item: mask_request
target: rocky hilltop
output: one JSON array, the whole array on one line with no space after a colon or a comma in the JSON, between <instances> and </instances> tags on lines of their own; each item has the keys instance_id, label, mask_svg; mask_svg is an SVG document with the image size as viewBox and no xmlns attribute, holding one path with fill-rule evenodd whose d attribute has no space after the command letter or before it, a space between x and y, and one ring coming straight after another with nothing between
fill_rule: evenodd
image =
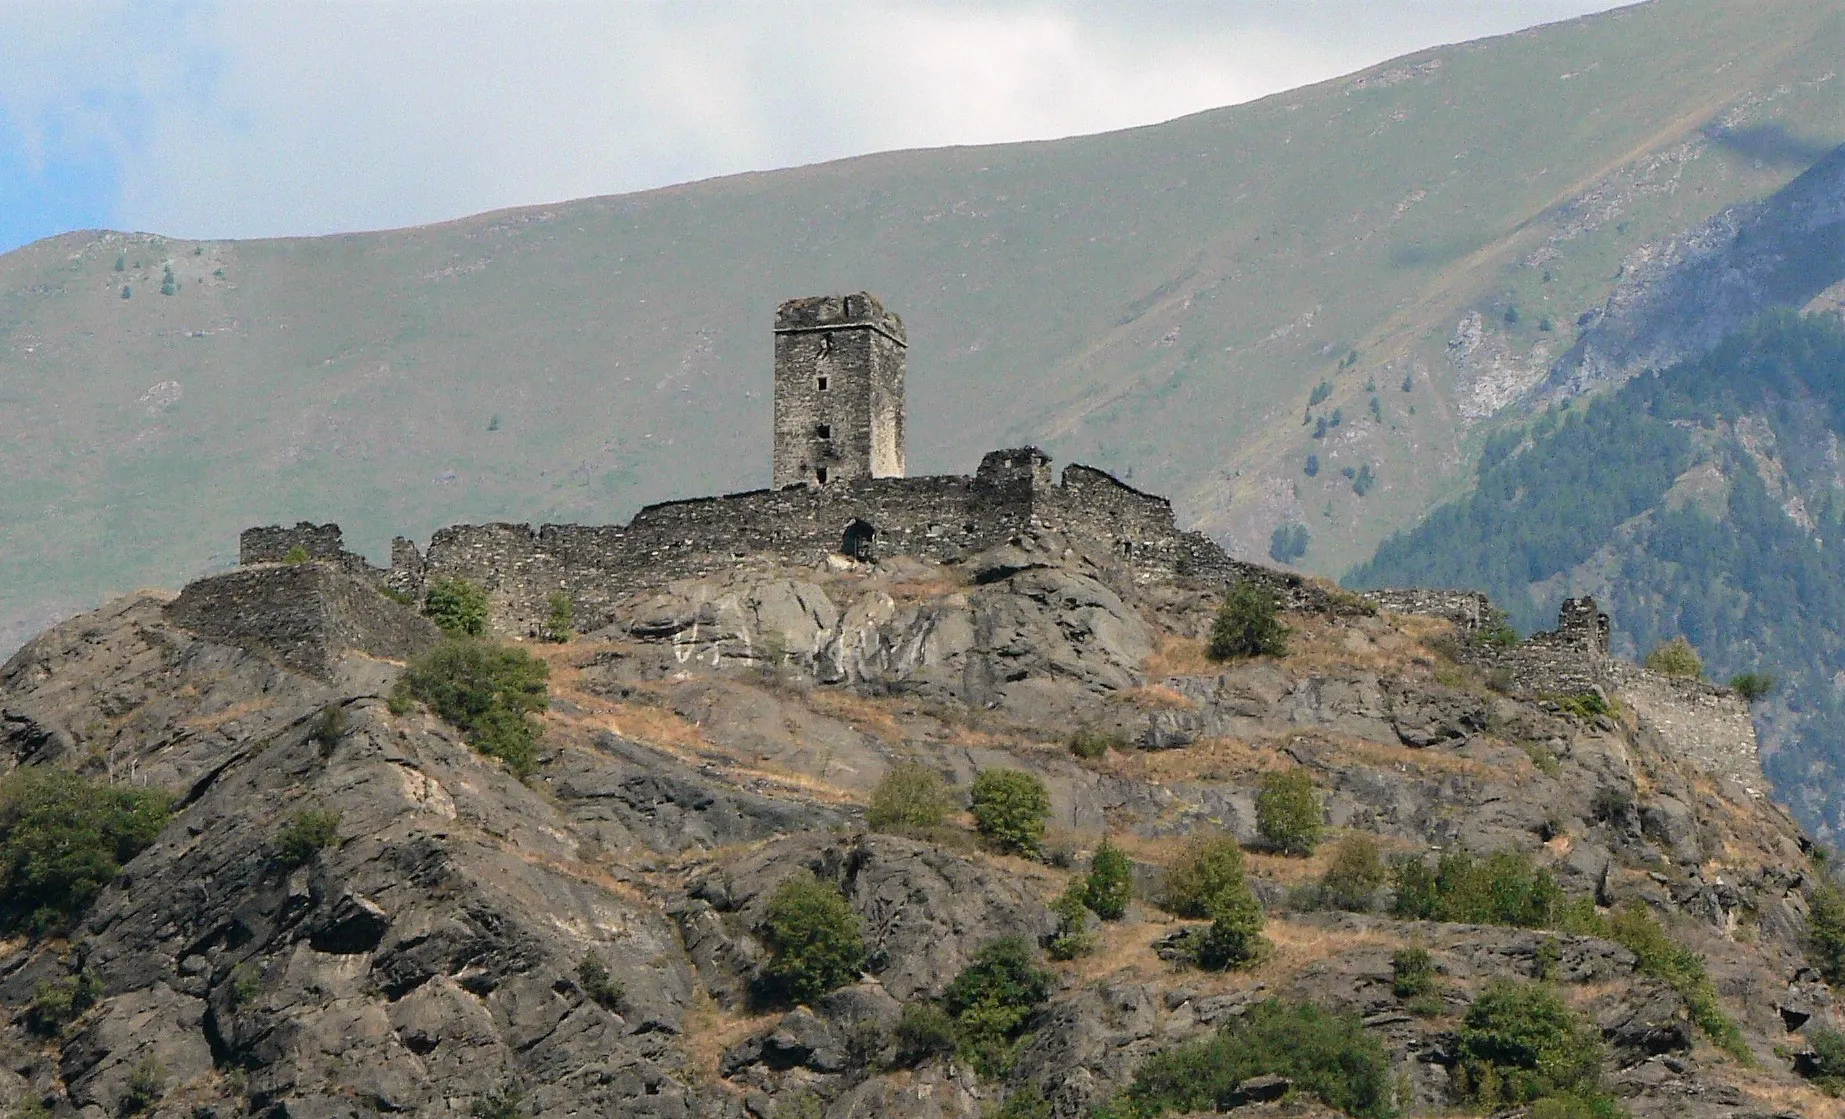
<instances>
[{"instance_id":1,"label":"rocky hilltop","mask_svg":"<svg viewBox=\"0 0 1845 1119\"><path fill-rule=\"evenodd\" d=\"M650 588L614 603L611 623L565 643L523 645L551 670L537 760L524 781L422 707L390 700L403 661L438 640L434 627L373 582L331 563L259 564L199 582L177 597L142 592L66 622L25 645L0 671L0 770L57 769L174 795L172 818L63 935L17 935L0 945L0 1105L15 1115L329 1119L366 1116L974 1117L1010 1098L1057 1116L1085 1116L1126 1086L1147 1057L1234 1023L1272 996L1353 1009L1390 1057L1396 1100L1416 1114L1455 1113L1461 1019L1488 980L1546 976L1605 1041L1604 1083L1635 1117L1818 1116L1834 1105L1789 1070L1833 1002L1803 954L1812 866L1799 828L1737 775L1691 759L1657 694L1627 702L1612 684L1597 715L1576 698L1533 694L1503 667L1544 661L1527 646L1482 660L1484 617L1451 616L1454 597L1374 604L1310 583L1290 598L1286 654L1215 663L1205 643L1224 588L1180 579L1136 584L1114 560L1052 535L1025 536L955 561L754 565ZM1720 1010L1740 1028L1719 1049L1687 992L1615 939L1554 930L1395 918L1386 903L1327 909L1311 898L1332 849L1290 856L1262 843L1254 803L1264 775L1285 768L1310 775L1332 835L1366 835L1389 854L1523 852L1584 907L1643 902L1679 943L1703 955ZM1011 935L1041 947L1060 930L1054 903L1105 837L1129 856L1136 889L1120 920L1088 921L1094 950L1059 963L1002 1068L900 1044L903 1011L940 995L987 944ZM978 843L964 816L911 835L872 831L864 807L887 773L916 762L962 791L980 770L1019 769L1043 780L1051 807L1041 859L998 853ZM1240 840L1272 952L1247 969L1210 973L1182 962L1185 921L1153 906L1162 873L1192 837L1214 832ZM768 902L779 884L803 868L839 890L864 930L864 974L802 1006L760 997ZM1392 958L1424 948L1434 969L1420 1002L1400 993ZM281 833L308 808L333 824L314 850L290 852ZM1288 1085L1269 1078L1234 1100L1256 1116ZM46 991L84 992L49 1026Z\"/></svg>"}]
</instances>

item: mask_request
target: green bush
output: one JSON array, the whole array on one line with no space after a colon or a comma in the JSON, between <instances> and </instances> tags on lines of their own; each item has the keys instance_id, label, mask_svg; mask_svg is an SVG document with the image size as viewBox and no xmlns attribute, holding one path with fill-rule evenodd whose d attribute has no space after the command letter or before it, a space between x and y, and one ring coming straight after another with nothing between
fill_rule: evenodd
<instances>
[{"instance_id":1,"label":"green bush","mask_svg":"<svg viewBox=\"0 0 1845 1119\"><path fill-rule=\"evenodd\" d=\"M1369 911L1377 892L1390 877L1376 841L1367 836L1351 835L1340 840L1332 849L1328 866L1318 884L1318 902L1323 906L1357 912Z\"/></svg>"},{"instance_id":2,"label":"green bush","mask_svg":"<svg viewBox=\"0 0 1845 1119\"><path fill-rule=\"evenodd\" d=\"M1033 774L1005 769L985 769L977 774L971 793L971 809L979 832L1002 851L1033 857L1040 853L1050 806L1049 794L1043 782Z\"/></svg>"},{"instance_id":3,"label":"green bush","mask_svg":"<svg viewBox=\"0 0 1845 1119\"><path fill-rule=\"evenodd\" d=\"M1845 1095L1845 1033L1822 1027L1807 1030L1806 1039L1812 1057L1797 1066L1798 1070L1829 1096Z\"/></svg>"},{"instance_id":4,"label":"green bush","mask_svg":"<svg viewBox=\"0 0 1845 1119\"><path fill-rule=\"evenodd\" d=\"M1087 928L1091 911L1087 901L1088 885L1086 880L1072 880L1051 908L1058 919L1058 926L1047 946L1047 953L1053 960L1068 961L1093 951L1096 937Z\"/></svg>"},{"instance_id":5,"label":"green bush","mask_svg":"<svg viewBox=\"0 0 1845 1119\"><path fill-rule=\"evenodd\" d=\"M73 922L129 860L152 843L170 817L172 798L162 792L105 784L48 766L22 767L0 780L0 932L27 929L40 933L61 932Z\"/></svg>"},{"instance_id":6,"label":"green bush","mask_svg":"<svg viewBox=\"0 0 1845 1119\"><path fill-rule=\"evenodd\" d=\"M261 992L262 986L262 976L260 970L252 964L244 963L234 968L230 976L229 1001L233 1007L246 1006L254 1002Z\"/></svg>"},{"instance_id":7,"label":"green bush","mask_svg":"<svg viewBox=\"0 0 1845 1119\"><path fill-rule=\"evenodd\" d=\"M338 811L323 809L305 809L296 813L286 825L278 831L273 844L275 860L281 865L291 867L303 865L313 860L319 851L334 843L342 816Z\"/></svg>"},{"instance_id":8,"label":"green bush","mask_svg":"<svg viewBox=\"0 0 1845 1119\"><path fill-rule=\"evenodd\" d=\"M1285 654L1288 629L1280 620L1278 603L1271 592L1251 581L1245 580L1237 583L1231 588L1214 621L1207 647L1207 656L1218 662L1263 656L1280 656Z\"/></svg>"},{"instance_id":9,"label":"green bush","mask_svg":"<svg viewBox=\"0 0 1845 1119\"><path fill-rule=\"evenodd\" d=\"M1552 986L1500 979L1490 982L1466 1013L1459 1036L1457 1080L1466 1096L1487 1108L1513 1106L1559 1095L1597 1096L1603 1053L1599 1030L1576 1014Z\"/></svg>"},{"instance_id":10,"label":"green bush","mask_svg":"<svg viewBox=\"0 0 1845 1119\"><path fill-rule=\"evenodd\" d=\"M1554 703L1565 713L1587 720L1615 714L1615 709L1599 692L1589 691L1577 693L1547 696L1545 698Z\"/></svg>"},{"instance_id":11,"label":"green bush","mask_svg":"<svg viewBox=\"0 0 1845 1119\"><path fill-rule=\"evenodd\" d=\"M1697 678L1702 676L1703 666L1701 659L1695 649L1685 637L1678 636L1654 648L1645 658L1645 668L1667 676L1679 678Z\"/></svg>"},{"instance_id":12,"label":"green bush","mask_svg":"<svg viewBox=\"0 0 1845 1119\"><path fill-rule=\"evenodd\" d=\"M1758 672L1749 672L1733 676L1729 682L1729 687L1748 703L1753 704L1767 697L1772 691L1777 680L1771 675Z\"/></svg>"},{"instance_id":13,"label":"green bush","mask_svg":"<svg viewBox=\"0 0 1845 1119\"><path fill-rule=\"evenodd\" d=\"M1398 918L1538 928L1553 925L1568 900L1548 872L1535 867L1525 853L1500 851L1481 861L1460 851L1444 854L1434 869L1421 859L1408 859L1397 864L1392 914Z\"/></svg>"},{"instance_id":14,"label":"green bush","mask_svg":"<svg viewBox=\"0 0 1845 1119\"><path fill-rule=\"evenodd\" d=\"M1120 920L1125 914L1132 895L1132 865L1125 853L1105 839L1093 856L1085 890L1085 901L1089 909L1104 920Z\"/></svg>"},{"instance_id":15,"label":"green bush","mask_svg":"<svg viewBox=\"0 0 1845 1119\"><path fill-rule=\"evenodd\" d=\"M55 1036L97 1001L102 993L102 985L93 972L86 969L73 976L39 984L25 1010L24 1020L29 1031L43 1037Z\"/></svg>"},{"instance_id":16,"label":"green bush","mask_svg":"<svg viewBox=\"0 0 1845 1119\"><path fill-rule=\"evenodd\" d=\"M1395 951L1392 957L1393 993L1400 999L1409 999L1428 994L1434 990L1437 974L1432 957L1427 950L1419 947L1409 947Z\"/></svg>"},{"instance_id":17,"label":"green bush","mask_svg":"<svg viewBox=\"0 0 1845 1119\"><path fill-rule=\"evenodd\" d=\"M894 833L912 833L925 832L943 825L951 808L948 786L936 772L920 762L901 762L891 769L874 789L867 815L867 823L875 831Z\"/></svg>"},{"instance_id":18,"label":"green bush","mask_svg":"<svg viewBox=\"0 0 1845 1119\"><path fill-rule=\"evenodd\" d=\"M1214 971L1244 969L1260 963L1270 953L1271 945L1261 934L1265 921L1265 914L1260 902L1245 882L1219 892L1213 899L1211 924L1193 936L1191 945L1193 960L1201 968Z\"/></svg>"},{"instance_id":19,"label":"green bush","mask_svg":"<svg viewBox=\"0 0 1845 1119\"><path fill-rule=\"evenodd\" d=\"M1052 1107L1036 1084L1026 1084L1009 1092L1002 1103L996 1107L990 1107L983 1112L983 1119L1052 1119Z\"/></svg>"},{"instance_id":20,"label":"green bush","mask_svg":"<svg viewBox=\"0 0 1845 1119\"><path fill-rule=\"evenodd\" d=\"M1296 1091L1315 1097L1325 1105L1360 1119L1390 1119L1400 1113L1395 1102L1388 1057L1380 1041L1366 1032L1356 1012L1326 1010L1314 1004L1269 1000L1253 1005L1246 1015L1210 1037L1154 1055L1138 1069L1129 1087L1100 1113L1123 1119L1150 1119L1167 1113L1225 1111L1239 1103L1237 1085L1253 1077L1272 1074L1288 1077Z\"/></svg>"},{"instance_id":21,"label":"green bush","mask_svg":"<svg viewBox=\"0 0 1845 1119\"><path fill-rule=\"evenodd\" d=\"M151 1055L139 1062L132 1071L120 1102L120 1112L124 1115L135 1115L153 1110L165 1095L167 1075L166 1068Z\"/></svg>"},{"instance_id":22,"label":"green bush","mask_svg":"<svg viewBox=\"0 0 1845 1119\"><path fill-rule=\"evenodd\" d=\"M1830 881L1821 880L1808 890L1807 899L1809 911L1806 940L1806 953L1809 960L1827 982L1835 988L1845 987L1845 892Z\"/></svg>"},{"instance_id":23,"label":"green bush","mask_svg":"<svg viewBox=\"0 0 1845 1119\"><path fill-rule=\"evenodd\" d=\"M424 613L446 633L456 636L481 636L485 634L488 615L488 598L484 588L468 580L455 578L439 578L426 591Z\"/></svg>"},{"instance_id":24,"label":"green bush","mask_svg":"<svg viewBox=\"0 0 1845 1119\"><path fill-rule=\"evenodd\" d=\"M625 990L621 983L613 978L600 954L592 950L585 954L578 968L579 985L590 999L610 1012L619 1012L625 996Z\"/></svg>"},{"instance_id":25,"label":"green bush","mask_svg":"<svg viewBox=\"0 0 1845 1119\"><path fill-rule=\"evenodd\" d=\"M573 602L567 593L560 591L549 595L548 611L544 629L545 636L551 642L561 644L569 642L574 635L575 617Z\"/></svg>"},{"instance_id":26,"label":"green bush","mask_svg":"<svg viewBox=\"0 0 1845 1119\"><path fill-rule=\"evenodd\" d=\"M480 639L448 638L412 662L393 690L394 707L407 697L422 701L440 717L461 731L474 749L503 761L514 774L522 778L535 770L537 729L529 716L548 707L548 664L523 650Z\"/></svg>"},{"instance_id":27,"label":"green bush","mask_svg":"<svg viewBox=\"0 0 1845 1119\"><path fill-rule=\"evenodd\" d=\"M838 987L855 981L864 969L867 957L860 929L860 920L837 887L802 869L781 881L769 902L762 927L763 938L771 954L762 971L764 994L795 1003L807 1003Z\"/></svg>"},{"instance_id":28,"label":"green bush","mask_svg":"<svg viewBox=\"0 0 1845 1119\"><path fill-rule=\"evenodd\" d=\"M954 1021L958 1048L984 1077L1002 1075L1009 1065L1016 1044L1038 1007L1050 997L1052 977L1035 964L1030 947L1023 938L1014 936L995 940L983 946L969 965L947 986L941 1002Z\"/></svg>"},{"instance_id":29,"label":"green bush","mask_svg":"<svg viewBox=\"0 0 1845 1119\"><path fill-rule=\"evenodd\" d=\"M1694 1023L1720 1048L1744 1065L1753 1065L1754 1059L1735 1022L1725 1013L1702 956L1678 944L1637 898L1619 907L1608 921L1608 936L1636 954L1640 972L1665 981L1685 1000Z\"/></svg>"},{"instance_id":30,"label":"green bush","mask_svg":"<svg viewBox=\"0 0 1845 1119\"><path fill-rule=\"evenodd\" d=\"M1158 905L1176 916L1195 919L1211 917L1213 900L1227 890L1247 890L1244 855L1234 839L1226 834L1194 838L1184 851L1166 870L1162 880Z\"/></svg>"},{"instance_id":31,"label":"green bush","mask_svg":"<svg viewBox=\"0 0 1845 1119\"><path fill-rule=\"evenodd\" d=\"M309 730L309 740L319 746L323 757L329 755L349 730L349 718L344 707L336 703L329 703L322 708Z\"/></svg>"},{"instance_id":32,"label":"green bush","mask_svg":"<svg viewBox=\"0 0 1845 1119\"><path fill-rule=\"evenodd\" d=\"M955 1023L948 1013L934 1002L921 1001L904 1004L894 1030L897 1063L912 1067L932 1057L953 1053L956 1047Z\"/></svg>"},{"instance_id":33,"label":"green bush","mask_svg":"<svg viewBox=\"0 0 1845 1119\"><path fill-rule=\"evenodd\" d=\"M1079 758L1092 759L1102 757L1111 749L1122 750L1127 749L1127 740L1118 734L1104 732L1091 728L1082 728L1075 732L1069 740L1068 745L1071 753Z\"/></svg>"},{"instance_id":34,"label":"green bush","mask_svg":"<svg viewBox=\"0 0 1845 1119\"><path fill-rule=\"evenodd\" d=\"M1259 834L1276 849L1291 855L1311 855L1317 847L1324 831L1322 807L1309 775L1304 769L1295 768L1266 774L1256 800L1257 826Z\"/></svg>"}]
</instances>

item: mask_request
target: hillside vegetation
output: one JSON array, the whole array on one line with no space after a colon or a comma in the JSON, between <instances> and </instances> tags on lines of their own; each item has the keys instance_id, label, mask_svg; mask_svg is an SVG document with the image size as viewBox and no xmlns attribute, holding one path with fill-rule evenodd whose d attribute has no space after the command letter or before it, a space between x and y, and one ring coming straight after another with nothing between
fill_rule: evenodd
<instances>
[{"instance_id":1,"label":"hillside vegetation","mask_svg":"<svg viewBox=\"0 0 1845 1119\"><path fill-rule=\"evenodd\" d=\"M421 536L454 520L619 520L647 501L757 486L767 480L770 311L781 297L867 287L903 313L911 329L911 468L969 470L983 449L1032 442L1177 497L1183 518L1255 555L1286 525L1289 556L1328 572L1358 559L1466 477L1481 423L1546 375L1628 263L1732 206L1770 197L1845 138L1845 9L1820 0L1662 0L1518 35L1427 52L1309 89L1133 131L1044 143L918 151L495 214L411 230L309 239L192 243L147 234L71 233L0 258L0 644L13 645L50 618L143 583L171 583L230 558L236 530L247 523L338 518L375 555L394 531Z\"/></svg>"},{"instance_id":2,"label":"hillside vegetation","mask_svg":"<svg viewBox=\"0 0 1845 1119\"><path fill-rule=\"evenodd\" d=\"M1544 626L1563 596L1589 592L1611 607L1617 648L1637 657L1681 635L1696 650L1705 671L1720 682L1743 673L1765 673L1777 682L1756 718L1765 731L1765 767L1778 788L1822 834L1837 836L1844 821L1838 779L1845 767L1836 745L1845 734L1845 706L1836 677L1845 649L1845 482L1838 456L1840 433L1845 432L1845 327L1832 317L1779 313L1760 320L1705 357L1634 381L1586 406L1553 408L1527 428L1510 428L1488 440L1470 496L1438 509L1415 530L1393 537L1347 580L1355 585L1460 585L1484 588L1527 630Z\"/></svg>"}]
</instances>

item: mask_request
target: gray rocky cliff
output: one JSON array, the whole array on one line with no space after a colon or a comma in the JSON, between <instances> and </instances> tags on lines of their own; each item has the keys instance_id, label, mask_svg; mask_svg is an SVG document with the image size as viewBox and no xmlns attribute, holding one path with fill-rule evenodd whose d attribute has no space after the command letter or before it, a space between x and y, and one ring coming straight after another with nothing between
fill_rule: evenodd
<instances>
[{"instance_id":1,"label":"gray rocky cliff","mask_svg":"<svg viewBox=\"0 0 1845 1119\"><path fill-rule=\"evenodd\" d=\"M530 647L553 665L539 770L523 783L428 713L393 714L385 702L401 656L428 636L389 600L340 597L302 647L241 615L133 596L49 630L0 668L0 768L52 765L176 793L173 822L103 893L68 939L0 942L0 1100L90 1119L119 1114L133 1074L151 1057L165 1070L156 1119L462 1117L510 1104L522 1116L974 1116L1026 1085L1041 1089L1058 1117L1079 1117L1122 1085L1148 1053L1205 1033L1276 993L1355 1007L1384 1041L1417 1107L1446 1107L1455 1019L1487 978L1549 970L1591 1011L1611 1049L1607 1076L1636 1116L1786 1115L1785 1100L1818 1101L1774 1053L1805 1022L1831 1020L1831 998L1802 963L1802 838L1784 814L1733 782L1710 778L1637 717L1590 719L1493 691L1440 653L1447 622L1344 608L1294 615L1290 655L1222 666L1201 656L1219 587L1176 583L1140 587L1058 542L1027 539L962 563L778 570L686 580L614 601L610 626L565 645ZM1393 852L1523 850L1550 867L1570 892L1647 901L1693 939L1765 1069L1745 1074L1694 1034L1679 996L1636 973L1633 955L1606 940L1300 910L1287 898L1320 864L1259 852L1249 856L1277 952L1257 970L1220 977L1173 966L1158 947L1187 926L1137 899L1093 955L1053 967L1056 987L1005 1078L987 1081L948 1055L901 1066L890 1032L904 1004L937 996L984 943L1012 934L1041 943L1074 861L1109 833L1130 852L1144 885L1189 835L1222 829L1256 846L1254 793L1263 773L1282 765L1308 769L1333 827L1371 834ZM1054 806L1044 862L988 853L959 821L927 838L870 833L862 808L879 779L901 761L920 761L963 788L981 767L1019 767L1043 778ZM766 895L802 868L838 886L863 923L866 973L806 1007L755 1002ZM1441 973L1442 1014L1411 1016L1390 989L1390 953L1410 942L1428 947ZM101 984L98 1002L50 1038L29 1033L23 1010L45 985L84 972ZM304 806L339 813L337 841L300 866L278 857L277 831ZM321 587L323 578L277 566L239 572L240 596L265 579ZM1119 744L1096 759L1073 756L1066 743L1080 729ZM581 962L602 958L620 997L586 988Z\"/></svg>"}]
</instances>

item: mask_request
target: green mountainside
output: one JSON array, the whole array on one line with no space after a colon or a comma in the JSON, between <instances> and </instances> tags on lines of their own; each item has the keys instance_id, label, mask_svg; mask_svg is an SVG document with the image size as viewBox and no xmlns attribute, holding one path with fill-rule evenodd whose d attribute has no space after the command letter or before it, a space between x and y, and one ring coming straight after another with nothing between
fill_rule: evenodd
<instances>
[{"instance_id":1,"label":"green mountainside","mask_svg":"<svg viewBox=\"0 0 1845 1119\"><path fill-rule=\"evenodd\" d=\"M1254 556L1286 525L1288 553L1315 570L1341 570L1463 484L1495 415L1548 377L1638 260L1670 260L1659 248L1719 215L1773 196L1845 139L1845 8L1816 0L1659 0L1596 17L1417 55L1320 86L1146 128L1054 142L908 152L489 215L418 229L308 239L190 243L145 234L73 233L0 256L0 648L112 591L179 580L228 559L246 523L337 518L375 556L389 538L467 519L618 521L647 501L764 485L768 474L769 316L782 297L869 288L906 316L912 341L909 399L912 471L970 470L983 449L1031 442L1175 496L1183 519Z\"/></svg>"},{"instance_id":2,"label":"green mountainside","mask_svg":"<svg viewBox=\"0 0 1845 1119\"><path fill-rule=\"evenodd\" d=\"M1486 589L1525 630L1547 627L1564 595L1593 594L1613 615L1616 651L1633 658L1682 633L1696 647L1711 678L1766 671L1779 685L1757 712L1768 776L1812 828L1833 841L1845 831L1845 799L1838 794L1845 761L1836 745L1845 735L1845 466L1838 453L1845 426L1845 326L1831 316L1766 315L1703 357L1630 382L1588 404L1564 402L1524 428L1506 428L1487 441L1471 495L1438 509L1415 530L1393 536L1347 580L1354 586L1455 585Z\"/></svg>"}]
</instances>

